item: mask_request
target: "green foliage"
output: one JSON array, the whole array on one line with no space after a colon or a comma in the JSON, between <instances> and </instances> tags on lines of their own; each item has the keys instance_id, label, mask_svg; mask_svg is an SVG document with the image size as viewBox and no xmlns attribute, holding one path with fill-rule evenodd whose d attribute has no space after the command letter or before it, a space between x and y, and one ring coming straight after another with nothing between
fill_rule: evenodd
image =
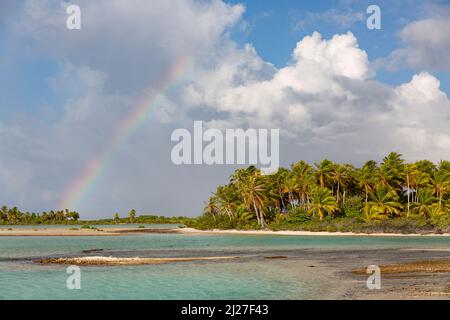
<instances>
[{"instance_id":1,"label":"green foliage","mask_svg":"<svg viewBox=\"0 0 450 320\"><path fill-rule=\"evenodd\" d=\"M435 216L430 219L432 225L437 228L439 232L445 233L450 231L449 229L450 227L450 219L449 215L445 215L441 216Z\"/></svg>"},{"instance_id":2,"label":"green foliage","mask_svg":"<svg viewBox=\"0 0 450 320\"><path fill-rule=\"evenodd\" d=\"M449 229L450 209L450 161L441 161L438 165L426 160L410 163L406 163L400 154L393 152L383 158L380 164L372 160L368 161L359 169L347 163L341 164L327 160L311 165L303 161L292 164L290 169L282 168L272 175L264 175L254 166L236 170L225 185L219 186L211 197L206 201L203 214L197 218L145 215L137 216L136 210L131 210L127 217L121 218L118 212L112 218L90 221L79 221L79 213L67 210L44 212L42 214L22 212L16 207L12 208L4 207L0 208L0 224L82 224L84 228L90 228L89 225L131 223L146 224L176 224L201 229L238 229L242 230L259 229L287 230L377 232L444 232Z\"/></svg>"},{"instance_id":3,"label":"green foliage","mask_svg":"<svg viewBox=\"0 0 450 320\"><path fill-rule=\"evenodd\" d=\"M286 221L285 219L284 224L305 224L311 222L311 217L305 209L300 207L294 207L289 210L287 216Z\"/></svg>"},{"instance_id":4,"label":"green foliage","mask_svg":"<svg viewBox=\"0 0 450 320\"><path fill-rule=\"evenodd\" d=\"M136 211L137 210L133 209L129 212L129 223L131 224L135 223L136 217Z\"/></svg>"},{"instance_id":5,"label":"green foliage","mask_svg":"<svg viewBox=\"0 0 450 320\"><path fill-rule=\"evenodd\" d=\"M0 207L0 224L7 225L22 225L45 224L77 224L80 217L78 213L74 211L65 210L61 210L38 213L22 212L17 207L9 208L6 206Z\"/></svg>"},{"instance_id":6,"label":"green foliage","mask_svg":"<svg viewBox=\"0 0 450 320\"><path fill-rule=\"evenodd\" d=\"M341 206L341 210L344 216L347 217L358 218L359 220L362 216L362 210L364 205L364 201L362 197L362 196L357 195L355 196L349 197Z\"/></svg>"},{"instance_id":7,"label":"green foliage","mask_svg":"<svg viewBox=\"0 0 450 320\"><path fill-rule=\"evenodd\" d=\"M282 168L272 175L262 175L260 171L253 166L246 169L239 169L232 175L228 184L219 186L214 194L207 200L203 216L197 219L196 224L205 229L218 228L246 228L256 223L261 228L320 231L330 231L383 232L387 230L406 233L415 229L420 232L427 232L447 227L450 214L450 162L442 161L437 165L427 160L407 164L399 153L393 152L384 157L380 164L372 160L368 161L359 169L349 164L334 163L327 159L313 166L303 161L291 165L290 169Z\"/></svg>"},{"instance_id":8,"label":"green foliage","mask_svg":"<svg viewBox=\"0 0 450 320\"><path fill-rule=\"evenodd\" d=\"M194 218L184 217L178 216L180 217L171 217L151 215L142 215L135 218L135 223L142 224L175 224L186 225L191 221L196 220ZM114 218L112 219L104 219L84 221L80 221L79 224L103 225L121 224L125 224L129 223L129 218Z\"/></svg>"}]
</instances>

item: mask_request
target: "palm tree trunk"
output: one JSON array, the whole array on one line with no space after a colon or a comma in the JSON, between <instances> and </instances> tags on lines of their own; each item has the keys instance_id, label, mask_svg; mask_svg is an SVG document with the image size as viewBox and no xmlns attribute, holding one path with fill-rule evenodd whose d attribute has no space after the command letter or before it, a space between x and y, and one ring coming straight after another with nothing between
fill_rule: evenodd
<instances>
[{"instance_id":1,"label":"palm tree trunk","mask_svg":"<svg viewBox=\"0 0 450 320\"><path fill-rule=\"evenodd\" d=\"M407 209L407 217L409 217L410 213L410 188L409 175L407 175L407 202L408 200Z\"/></svg>"},{"instance_id":2,"label":"palm tree trunk","mask_svg":"<svg viewBox=\"0 0 450 320\"><path fill-rule=\"evenodd\" d=\"M225 208L225 212L226 211L230 221L232 220L232 214L230 210L228 209L230 208Z\"/></svg>"},{"instance_id":3,"label":"palm tree trunk","mask_svg":"<svg viewBox=\"0 0 450 320\"><path fill-rule=\"evenodd\" d=\"M279 191L279 194L281 202L282 207L285 208L285 206L282 193L283 192Z\"/></svg>"},{"instance_id":4,"label":"palm tree trunk","mask_svg":"<svg viewBox=\"0 0 450 320\"><path fill-rule=\"evenodd\" d=\"M264 216L262 212L262 210L260 207L258 210L260 214L261 227L264 229L268 228L267 227L267 225L265 221Z\"/></svg>"},{"instance_id":5,"label":"palm tree trunk","mask_svg":"<svg viewBox=\"0 0 450 320\"><path fill-rule=\"evenodd\" d=\"M253 201L253 205L255 212L258 224L261 225L261 222L259 214L258 209L254 200Z\"/></svg>"},{"instance_id":6,"label":"palm tree trunk","mask_svg":"<svg viewBox=\"0 0 450 320\"><path fill-rule=\"evenodd\" d=\"M337 185L336 200L337 203L339 203L339 199L340 185L338 180Z\"/></svg>"}]
</instances>

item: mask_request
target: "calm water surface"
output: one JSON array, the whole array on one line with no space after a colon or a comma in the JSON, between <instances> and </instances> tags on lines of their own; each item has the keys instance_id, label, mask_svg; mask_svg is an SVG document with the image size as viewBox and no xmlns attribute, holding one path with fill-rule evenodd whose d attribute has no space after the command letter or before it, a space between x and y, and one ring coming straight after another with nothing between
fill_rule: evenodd
<instances>
[{"instance_id":1,"label":"calm water surface","mask_svg":"<svg viewBox=\"0 0 450 320\"><path fill-rule=\"evenodd\" d=\"M95 255L106 255L110 252L121 252L127 256L140 256L144 252L149 252L153 256L158 256L158 251L167 255L172 251L178 254L201 256L209 252L220 253L225 255L231 251L254 252L308 248L323 250L337 249L386 248L450 248L450 237L363 237L288 236L235 235L137 234L139 235L88 237L0 237L0 299L310 299L323 297L333 285L333 279L326 279L318 272L311 274L306 262L295 260L236 261L216 262L192 262L158 265L115 267L82 267L82 290L66 290L66 267L59 265L40 265L33 262L35 258L63 255L80 255L83 250L105 249Z\"/></svg>"}]
</instances>

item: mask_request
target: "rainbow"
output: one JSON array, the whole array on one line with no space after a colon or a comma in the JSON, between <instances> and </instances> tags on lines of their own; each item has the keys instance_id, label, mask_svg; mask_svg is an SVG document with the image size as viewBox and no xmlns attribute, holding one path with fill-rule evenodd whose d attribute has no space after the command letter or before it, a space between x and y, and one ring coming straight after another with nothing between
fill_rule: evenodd
<instances>
[{"instance_id":1,"label":"rainbow","mask_svg":"<svg viewBox=\"0 0 450 320\"><path fill-rule=\"evenodd\" d=\"M105 171L108 165L121 145L125 143L133 133L137 131L145 122L148 115L153 108L159 97L173 89L177 85L177 81L190 63L190 57L184 56L171 66L168 72L161 77L161 81L158 86L160 90L154 90L155 85L152 85L153 93L147 94L134 107L130 108L130 113L117 126L111 139L92 160L88 162L83 171L74 180L64 192L59 204L58 208L63 209L67 208L74 209L79 206L95 187L96 183Z\"/></svg>"}]
</instances>

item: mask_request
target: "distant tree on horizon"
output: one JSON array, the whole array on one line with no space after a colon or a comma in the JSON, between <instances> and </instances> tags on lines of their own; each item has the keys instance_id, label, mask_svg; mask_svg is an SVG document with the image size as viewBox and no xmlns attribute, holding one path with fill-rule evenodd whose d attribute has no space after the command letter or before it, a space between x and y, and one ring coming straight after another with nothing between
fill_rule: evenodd
<instances>
[{"instance_id":1,"label":"distant tree on horizon","mask_svg":"<svg viewBox=\"0 0 450 320\"><path fill-rule=\"evenodd\" d=\"M136 218L136 211L137 210L133 209L129 212L129 220L132 225L135 222Z\"/></svg>"},{"instance_id":2,"label":"distant tree on horizon","mask_svg":"<svg viewBox=\"0 0 450 320\"><path fill-rule=\"evenodd\" d=\"M120 222L120 218L119 213L115 213L114 216L114 218L113 219L115 224L118 224Z\"/></svg>"}]
</instances>

